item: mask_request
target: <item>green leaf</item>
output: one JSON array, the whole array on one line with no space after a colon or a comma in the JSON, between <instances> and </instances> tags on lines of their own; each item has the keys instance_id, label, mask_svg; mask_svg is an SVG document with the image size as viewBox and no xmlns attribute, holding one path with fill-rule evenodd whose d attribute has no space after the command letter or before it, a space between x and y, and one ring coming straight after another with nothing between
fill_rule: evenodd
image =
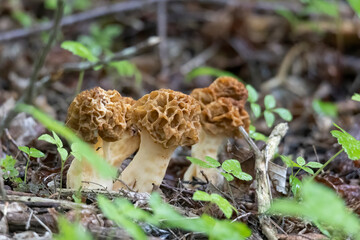
<instances>
[{"instance_id":1,"label":"green leaf","mask_svg":"<svg viewBox=\"0 0 360 240\"><path fill-rule=\"evenodd\" d=\"M45 155L44 153L34 148L30 148L29 156L32 157L37 158L44 157Z\"/></svg>"},{"instance_id":2,"label":"green leaf","mask_svg":"<svg viewBox=\"0 0 360 240\"><path fill-rule=\"evenodd\" d=\"M231 181L235 179L234 178L231 174L223 172L219 173L223 176L224 176L224 177L227 181Z\"/></svg>"},{"instance_id":3,"label":"green leaf","mask_svg":"<svg viewBox=\"0 0 360 240\"><path fill-rule=\"evenodd\" d=\"M297 156L296 162L301 166L305 165L306 162L304 158L299 156L298 158Z\"/></svg>"},{"instance_id":4,"label":"green leaf","mask_svg":"<svg viewBox=\"0 0 360 240\"><path fill-rule=\"evenodd\" d=\"M288 168L292 168L294 165L294 163L290 157L282 155L280 155L280 157L281 159Z\"/></svg>"},{"instance_id":5,"label":"green leaf","mask_svg":"<svg viewBox=\"0 0 360 240\"><path fill-rule=\"evenodd\" d=\"M92 54L90 50L82 44L78 42L74 41L64 41L61 45L61 47L73 53L73 54L78 56L91 62L95 62L98 61L98 58Z\"/></svg>"},{"instance_id":6,"label":"green leaf","mask_svg":"<svg viewBox=\"0 0 360 240\"><path fill-rule=\"evenodd\" d=\"M351 160L359 160L360 158L360 141L356 139L355 138L340 127L334 123L334 124L337 128L341 130L342 131L335 130L331 131L332 136L336 138L337 138L339 144L342 145L343 148L348 156Z\"/></svg>"},{"instance_id":7,"label":"green leaf","mask_svg":"<svg viewBox=\"0 0 360 240\"><path fill-rule=\"evenodd\" d=\"M286 121L290 122L291 121L293 117L290 111L284 108L277 108L272 110L274 111L272 112L276 112L280 117Z\"/></svg>"},{"instance_id":8,"label":"green leaf","mask_svg":"<svg viewBox=\"0 0 360 240\"><path fill-rule=\"evenodd\" d=\"M360 94L356 93L352 96L352 98L351 99L355 101L360 101ZM360 8L360 3L359 6Z\"/></svg>"},{"instance_id":9,"label":"green leaf","mask_svg":"<svg viewBox=\"0 0 360 240\"><path fill-rule=\"evenodd\" d=\"M193 79L199 76L208 75L215 77L229 76L234 78L240 81L241 82L243 82L240 78L233 74L233 73L210 67L209 67L203 66L205 67L200 67L196 68L189 72L186 76L186 82L191 82L192 80Z\"/></svg>"},{"instance_id":10,"label":"green leaf","mask_svg":"<svg viewBox=\"0 0 360 240\"><path fill-rule=\"evenodd\" d=\"M268 110L272 109L276 106L276 102L275 98L271 95L266 95L264 99L264 104L266 109Z\"/></svg>"},{"instance_id":11,"label":"green leaf","mask_svg":"<svg viewBox=\"0 0 360 240\"><path fill-rule=\"evenodd\" d=\"M349 4L356 13L357 13L358 17L360 17L360 5L358 1L359 0L347 0Z\"/></svg>"},{"instance_id":12,"label":"green leaf","mask_svg":"<svg viewBox=\"0 0 360 240\"><path fill-rule=\"evenodd\" d=\"M32 24L32 17L27 13L23 11L19 10L14 10L11 14L12 18L13 18L21 24L22 26L27 28L31 26Z\"/></svg>"},{"instance_id":13,"label":"green leaf","mask_svg":"<svg viewBox=\"0 0 360 240\"><path fill-rule=\"evenodd\" d=\"M234 209L235 213L236 212L238 211L225 199L219 195L217 194L212 194L210 195L207 193L199 190L195 192L193 196L193 199L199 201L208 201L217 205L227 218L230 218Z\"/></svg>"},{"instance_id":14,"label":"green leaf","mask_svg":"<svg viewBox=\"0 0 360 240\"><path fill-rule=\"evenodd\" d=\"M273 113L267 110L264 111L264 117L267 125L270 129L273 125L275 120L275 117Z\"/></svg>"},{"instance_id":15,"label":"green leaf","mask_svg":"<svg viewBox=\"0 0 360 240\"><path fill-rule=\"evenodd\" d=\"M332 17L337 17L338 15L338 6L333 2L328 1L324 0L314 0L310 1L306 9L305 8L305 13L314 13L318 14L320 13L325 14Z\"/></svg>"},{"instance_id":16,"label":"green leaf","mask_svg":"<svg viewBox=\"0 0 360 240\"><path fill-rule=\"evenodd\" d=\"M51 143L51 144L55 144L56 146L56 142L54 138L48 134L44 134L42 135L37 139L40 140L45 141Z\"/></svg>"},{"instance_id":17,"label":"green leaf","mask_svg":"<svg viewBox=\"0 0 360 240\"><path fill-rule=\"evenodd\" d=\"M250 134L249 134L251 138L257 141L267 141L268 139L269 138L264 135L258 132L250 132Z\"/></svg>"},{"instance_id":18,"label":"green leaf","mask_svg":"<svg viewBox=\"0 0 360 240\"><path fill-rule=\"evenodd\" d=\"M27 154L29 156L30 155L30 151L29 147L23 146L18 146L18 149L23 152Z\"/></svg>"},{"instance_id":19,"label":"green leaf","mask_svg":"<svg viewBox=\"0 0 360 240\"><path fill-rule=\"evenodd\" d=\"M251 175L244 172L239 172L235 174L233 173L235 177L236 177L241 180L246 181L251 181L253 179Z\"/></svg>"},{"instance_id":20,"label":"green leaf","mask_svg":"<svg viewBox=\"0 0 360 240\"><path fill-rule=\"evenodd\" d=\"M109 63L108 65L111 67L115 68L120 76L123 77L135 77L135 80L138 85L140 85L142 80L142 77L140 72L136 66L137 65L135 65L129 61L125 60L121 60L123 61L114 61Z\"/></svg>"},{"instance_id":21,"label":"green leaf","mask_svg":"<svg viewBox=\"0 0 360 240\"><path fill-rule=\"evenodd\" d=\"M203 191L197 190L193 195L193 200L200 201L211 201L211 197L210 194L207 193Z\"/></svg>"},{"instance_id":22,"label":"green leaf","mask_svg":"<svg viewBox=\"0 0 360 240\"><path fill-rule=\"evenodd\" d=\"M205 161L214 167L219 167L221 164L218 162L219 161L209 156L205 156Z\"/></svg>"},{"instance_id":23,"label":"green leaf","mask_svg":"<svg viewBox=\"0 0 360 240\"><path fill-rule=\"evenodd\" d=\"M300 191L302 184L302 182L296 177L291 175L289 178L289 183L291 187L291 190L295 197L298 197L298 195Z\"/></svg>"},{"instance_id":24,"label":"green leaf","mask_svg":"<svg viewBox=\"0 0 360 240\"><path fill-rule=\"evenodd\" d=\"M82 225L78 223L70 222L64 217L60 216L58 220L59 233L56 235L54 235L54 239L57 240L80 239L83 240L91 240L93 239L91 235Z\"/></svg>"},{"instance_id":25,"label":"green leaf","mask_svg":"<svg viewBox=\"0 0 360 240\"><path fill-rule=\"evenodd\" d=\"M233 211L237 212L237 210L225 199L219 195L214 193L212 194L211 195L211 202L215 203L220 209L228 219L232 216Z\"/></svg>"},{"instance_id":26,"label":"green leaf","mask_svg":"<svg viewBox=\"0 0 360 240\"><path fill-rule=\"evenodd\" d=\"M230 160L225 160L222 164L223 171L224 169L226 172L233 173L238 171L242 171L240 164L241 163L237 160L233 159L228 159Z\"/></svg>"},{"instance_id":27,"label":"green leaf","mask_svg":"<svg viewBox=\"0 0 360 240\"><path fill-rule=\"evenodd\" d=\"M68 153L66 149L62 148L57 148L58 151L61 157L62 161L66 161L67 157L68 157Z\"/></svg>"},{"instance_id":28,"label":"green leaf","mask_svg":"<svg viewBox=\"0 0 360 240\"><path fill-rule=\"evenodd\" d=\"M62 148L63 146L63 144L61 140L58 136L54 131L52 131L53 137L54 135L55 144L56 144L58 148Z\"/></svg>"},{"instance_id":29,"label":"green leaf","mask_svg":"<svg viewBox=\"0 0 360 240\"><path fill-rule=\"evenodd\" d=\"M258 94L256 90L251 85L247 84L246 87L246 88L248 91L248 101L251 103L255 103L258 99Z\"/></svg>"},{"instance_id":30,"label":"green leaf","mask_svg":"<svg viewBox=\"0 0 360 240\"><path fill-rule=\"evenodd\" d=\"M333 191L327 187L312 181L305 181L302 187L301 196L302 201L298 202L293 199L279 199L274 201L268 213L276 214L280 214L288 216L300 217L304 219L319 223L323 225L332 227L336 231L351 235L353 239L360 239L360 220L356 216L356 215L349 211L345 205L344 201ZM345 237L341 239L347 238Z\"/></svg>"},{"instance_id":31,"label":"green leaf","mask_svg":"<svg viewBox=\"0 0 360 240\"><path fill-rule=\"evenodd\" d=\"M119 211L118 207L114 205L111 201L104 197L105 196L98 195L97 200L98 200L98 204L101 210L106 217L113 221L117 224L125 229L134 239L141 240L145 240L147 239L146 235L141 228L125 215L120 211Z\"/></svg>"},{"instance_id":32,"label":"green leaf","mask_svg":"<svg viewBox=\"0 0 360 240\"><path fill-rule=\"evenodd\" d=\"M320 115L323 115L335 118L338 116L338 112L336 104L335 104L331 102L325 102L318 99L314 99L312 103L312 106L315 112Z\"/></svg>"},{"instance_id":33,"label":"green leaf","mask_svg":"<svg viewBox=\"0 0 360 240\"><path fill-rule=\"evenodd\" d=\"M255 117L256 118L260 117L261 113L261 108L259 104L255 103L250 103L250 106L253 113Z\"/></svg>"},{"instance_id":34,"label":"green leaf","mask_svg":"<svg viewBox=\"0 0 360 240\"><path fill-rule=\"evenodd\" d=\"M93 168L97 170L100 175L105 178L115 178L117 174L117 170L118 169L114 168L101 158L88 144L84 142L80 139L68 128L64 126L64 123L59 122L51 118L39 110L32 106L24 104L18 104L15 109L16 111L25 112L32 115L36 119L40 122L47 128L54 131L58 134L64 137L68 142L73 143L77 143L79 152L86 161L91 164Z\"/></svg>"},{"instance_id":35,"label":"green leaf","mask_svg":"<svg viewBox=\"0 0 360 240\"><path fill-rule=\"evenodd\" d=\"M314 171L310 168L306 167L302 166L304 167L301 167L301 169L312 175L314 175Z\"/></svg>"},{"instance_id":36,"label":"green leaf","mask_svg":"<svg viewBox=\"0 0 360 240\"><path fill-rule=\"evenodd\" d=\"M186 157L186 159L187 159L192 162L192 163L201 166L199 167L208 168L215 168L220 165L217 164L215 165L201 160L193 157L188 157L190 156Z\"/></svg>"},{"instance_id":37,"label":"green leaf","mask_svg":"<svg viewBox=\"0 0 360 240\"><path fill-rule=\"evenodd\" d=\"M324 165L318 162L308 162L305 166L313 168L320 168Z\"/></svg>"},{"instance_id":38,"label":"green leaf","mask_svg":"<svg viewBox=\"0 0 360 240\"><path fill-rule=\"evenodd\" d=\"M223 170L234 175L237 178L241 180L248 181L252 180L252 176L246 173L242 172L241 166L239 161L234 159L228 159L230 160L225 160L222 165Z\"/></svg>"}]
</instances>

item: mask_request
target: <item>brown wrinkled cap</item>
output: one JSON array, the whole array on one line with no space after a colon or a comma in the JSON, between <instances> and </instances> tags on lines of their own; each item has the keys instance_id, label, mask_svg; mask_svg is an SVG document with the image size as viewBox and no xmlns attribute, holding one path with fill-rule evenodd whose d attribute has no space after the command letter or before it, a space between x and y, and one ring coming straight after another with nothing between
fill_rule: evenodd
<instances>
[{"instance_id":1,"label":"brown wrinkled cap","mask_svg":"<svg viewBox=\"0 0 360 240\"><path fill-rule=\"evenodd\" d=\"M202 112L201 113L201 122L204 129L213 134L224 134L230 137L241 137L238 127L243 126L248 132L250 124L249 116L244 107L244 106L248 96L248 93L244 85L233 78L229 77L220 77L213 82L208 88L204 88L194 89L190 95L200 102Z\"/></svg>"},{"instance_id":2,"label":"brown wrinkled cap","mask_svg":"<svg viewBox=\"0 0 360 240\"><path fill-rule=\"evenodd\" d=\"M160 143L166 148L178 146L191 145L195 144L198 140L198 131L200 127L200 112L201 112L199 103L192 97L182 93L167 89L162 89L151 92L136 101L132 108L132 122L140 129L148 131L154 141Z\"/></svg>"},{"instance_id":3,"label":"brown wrinkled cap","mask_svg":"<svg viewBox=\"0 0 360 240\"><path fill-rule=\"evenodd\" d=\"M110 90L106 91L99 87L79 93L69 107L67 116L66 125L74 130L78 136L79 136L85 141L93 144L97 142L97 137L99 136L104 140L110 142L118 140L126 127L125 115L126 113L126 107L122 100L121 94L114 90Z\"/></svg>"},{"instance_id":4,"label":"brown wrinkled cap","mask_svg":"<svg viewBox=\"0 0 360 240\"><path fill-rule=\"evenodd\" d=\"M234 106L236 106L240 109L244 107L248 97L248 92L245 86L235 78L225 76L227 77L220 77L215 80L209 87L214 93L217 99L218 98L225 97L225 98L229 98Z\"/></svg>"},{"instance_id":5,"label":"brown wrinkled cap","mask_svg":"<svg viewBox=\"0 0 360 240\"><path fill-rule=\"evenodd\" d=\"M127 127L129 128L131 124L130 125L131 115L131 108L135 103L137 101L130 97L122 97L122 100L126 108L126 112L125 119L127 123L129 123Z\"/></svg>"}]
</instances>

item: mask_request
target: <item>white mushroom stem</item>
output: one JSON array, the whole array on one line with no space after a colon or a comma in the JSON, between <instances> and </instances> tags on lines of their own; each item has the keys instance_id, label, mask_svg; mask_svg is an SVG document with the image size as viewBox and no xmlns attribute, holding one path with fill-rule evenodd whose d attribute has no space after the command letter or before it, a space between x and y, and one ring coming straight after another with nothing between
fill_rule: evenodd
<instances>
[{"instance_id":1,"label":"white mushroom stem","mask_svg":"<svg viewBox=\"0 0 360 240\"><path fill-rule=\"evenodd\" d=\"M203 129L201 129L199 133L199 142L192 146L192 154L191 152L192 157L199 159L204 161L206 156L208 156L212 158L217 159L217 154L223 143L226 138L224 135L215 135L208 132ZM184 175L184 181L192 181L194 177L199 179L203 181L206 181L204 174L208 180L213 184L217 186L221 186L223 184L224 180L223 176L221 175L219 170L215 168L203 168L197 165L192 163L187 170Z\"/></svg>"},{"instance_id":2,"label":"white mushroom stem","mask_svg":"<svg viewBox=\"0 0 360 240\"><path fill-rule=\"evenodd\" d=\"M97 143L93 145L93 149L102 157L112 166L119 168L124 160L136 151L139 147L140 141L140 136L132 134L131 130L126 130L123 134L120 140L113 142L109 142L103 141L99 136ZM67 179L66 184L67 188L77 189L81 186L85 189L98 189L105 188L111 190L113 186L113 180L108 178L101 177L95 168L85 160L74 159L71 165L67 174Z\"/></svg>"},{"instance_id":3,"label":"white mushroom stem","mask_svg":"<svg viewBox=\"0 0 360 240\"><path fill-rule=\"evenodd\" d=\"M119 140L114 142L108 142L104 141L103 146L104 157L109 164L117 168L119 168L125 159L135 152L139 147L140 142L140 138L139 134L133 135L132 130L129 129L124 132Z\"/></svg>"},{"instance_id":4,"label":"white mushroom stem","mask_svg":"<svg viewBox=\"0 0 360 240\"><path fill-rule=\"evenodd\" d=\"M159 186L164 178L166 171L168 165L172 154L176 147L169 148L165 148L160 144L155 142L148 132L144 130L140 132L141 137L140 146L139 150L132 161L125 169L120 176L120 181L116 181L114 184L113 190L118 190L121 188L126 188L125 184L132 189L139 192L146 192L151 193L154 185Z\"/></svg>"},{"instance_id":5,"label":"white mushroom stem","mask_svg":"<svg viewBox=\"0 0 360 240\"><path fill-rule=\"evenodd\" d=\"M67 173L67 188L75 189L79 189L81 186L85 189L98 189L105 188L109 190L111 189L113 184L112 179L106 179L102 177L98 174L97 170L93 168L91 164L84 159L77 159L75 157ZM103 141L99 136L97 143L92 146L99 156L104 157L103 148L102 150Z\"/></svg>"}]
</instances>

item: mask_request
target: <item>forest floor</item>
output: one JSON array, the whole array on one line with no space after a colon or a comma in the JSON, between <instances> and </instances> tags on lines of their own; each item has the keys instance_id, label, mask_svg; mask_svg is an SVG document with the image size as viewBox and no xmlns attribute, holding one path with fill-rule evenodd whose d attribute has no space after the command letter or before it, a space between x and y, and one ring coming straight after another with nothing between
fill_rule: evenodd
<instances>
[{"instance_id":1,"label":"forest floor","mask_svg":"<svg viewBox=\"0 0 360 240\"><path fill-rule=\"evenodd\" d=\"M81 59L60 47L62 41L72 40L84 43L100 58L124 53L123 49L143 43L155 36L161 37L159 43L138 48L131 56L124 58L132 63L129 74L108 66L96 71L91 68L84 72L83 90L99 86L105 89L116 89L124 96L130 96L136 99L155 89L168 88L186 93L195 88L207 87L216 77L206 71L194 75L193 68L209 66L215 69L232 73L254 87L259 93L259 103L264 110L263 98L269 94L274 96L278 106L288 109L293 115L288 131L278 147L280 155L303 156L307 162L324 163L342 148L330 132L336 123L356 138L360 140L360 103L351 100L351 96L360 90L360 22L349 6L342 1L338 4L339 18L320 12L304 12L304 5L297 1L225 1L219 0L186 2L182 1L155 1L145 4L141 1L118 2L102 0L80 7L73 6L62 18L61 28L38 74L39 84L35 86L36 93L30 100L40 109L58 121L64 123L69 105L74 98L81 69ZM0 159L10 156L17 160L15 166L20 178L24 181L27 156L17 148L23 146L33 147L45 153L45 158L31 158L27 172L27 183L20 184L8 178L4 180L0 208L0 236L16 239L49 239L50 234L58 232L57 221L59 215L65 214L68 219L75 220L75 209L81 208L81 224L85 226L99 239L120 239L129 238L128 234L102 215L96 205L96 191L83 191L80 205L73 204L72 192L64 188L59 195L59 187L65 188L67 170L73 158L66 160L63 173L63 186L59 186L60 180L61 160L55 145L37 139L41 134L52 133L29 115L20 112L6 127L0 139ZM42 1L30 0L24 1L7 1L0 6L0 120L4 118L26 92L38 58L48 40L52 27L43 23L48 19L54 19L54 11ZM160 188L164 200L186 216L200 216L203 212L217 219L225 219L224 215L216 206L193 200L194 190L185 189L182 180L183 174L190 163L185 157L191 155L190 148L183 147L176 150ZM341 153L315 180L336 191L356 214L360 215L360 163L349 159L345 153ZM231 218L246 224L253 232L252 239L265 239L259 224L254 181L233 181L231 194L205 183L200 190L219 193L232 202L239 213ZM325 236L313 225L295 218L272 217L279 239L321 239ZM243 139L229 140L218 157L220 162L230 158L239 160L243 171L255 177L254 167L255 161L254 153ZM201 235L180 230L162 229L143 225L143 229L149 237L165 239L200 239ZM256 120L252 114L252 124L256 127L256 131L268 136L272 131L262 116ZM124 196L136 204L141 196L124 192L115 193L104 190L101 192L110 198ZM291 197L291 192L287 182L285 195L272 187L272 197ZM263 141L255 141L260 150L266 145ZM307 172L299 171L299 178L306 176ZM273 162L284 165L278 156ZM274 126L284 120L277 117ZM64 139L65 149L71 149Z\"/></svg>"}]
</instances>

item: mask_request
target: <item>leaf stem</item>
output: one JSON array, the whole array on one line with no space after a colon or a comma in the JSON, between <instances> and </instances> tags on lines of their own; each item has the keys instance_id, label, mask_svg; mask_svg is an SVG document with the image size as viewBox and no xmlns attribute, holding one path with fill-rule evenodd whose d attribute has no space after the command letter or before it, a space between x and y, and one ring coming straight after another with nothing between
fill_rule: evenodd
<instances>
[{"instance_id":1,"label":"leaf stem","mask_svg":"<svg viewBox=\"0 0 360 240\"><path fill-rule=\"evenodd\" d=\"M335 159L338 155L344 151L343 147L341 150L340 150L335 154L320 168L318 170L311 178L312 181L327 165Z\"/></svg>"},{"instance_id":2,"label":"leaf stem","mask_svg":"<svg viewBox=\"0 0 360 240\"><path fill-rule=\"evenodd\" d=\"M29 155L28 157L27 155L27 161L25 171L24 181L25 185L27 181L27 175L28 167L30 159Z\"/></svg>"},{"instance_id":3,"label":"leaf stem","mask_svg":"<svg viewBox=\"0 0 360 240\"><path fill-rule=\"evenodd\" d=\"M84 75L85 70L82 70L79 75L79 79L77 84L76 91L75 95L78 95L80 92L82 87Z\"/></svg>"}]
</instances>

